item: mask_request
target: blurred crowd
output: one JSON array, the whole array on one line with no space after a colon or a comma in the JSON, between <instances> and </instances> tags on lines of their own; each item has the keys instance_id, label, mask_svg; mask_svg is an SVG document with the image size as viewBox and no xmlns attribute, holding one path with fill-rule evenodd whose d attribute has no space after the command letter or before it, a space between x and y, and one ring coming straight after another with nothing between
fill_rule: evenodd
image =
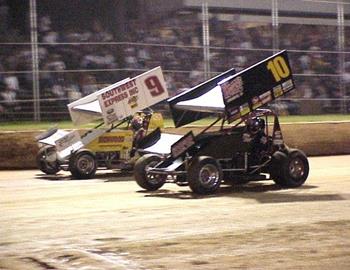
<instances>
[{"instance_id":1,"label":"blurred crowd","mask_svg":"<svg viewBox=\"0 0 350 270\"><path fill-rule=\"evenodd\" d=\"M111 30L106 28L97 19L84 29L73 27L66 29L55 27L49 16L39 16L38 22L40 97L43 101L42 108L48 112L66 112L66 104L128 76L134 76L158 65L162 66L169 91L173 95L186 88L196 85L205 79L202 34L202 23L200 14L187 11L183 11L173 16L159 20L147 26L136 20L128 27L128 32L122 40L116 40ZM335 53L337 49L337 26L321 25L281 24L279 30L279 48L292 50L289 56L299 90L292 93L292 98L341 98L340 86L339 69L339 56ZM23 115L32 111L29 100L33 100L32 61L32 50L29 36L22 34L10 24L6 2L0 0L0 42L12 45L0 44L0 114L6 118L11 118L18 111ZM240 70L272 54L273 30L271 24L241 22L239 14L228 20L214 14L210 19L210 64L211 76L233 67ZM346 54L346 71L342 79L348 89L350 82L350 57ZM79 44L93 41L93 45ZM333 102L328 106L336 106ZM345 44L349 50L350 44ZM349 35L348 28L345 35ZM115 44L112 42L124 42Z\"/></svg>"}]
</instances>

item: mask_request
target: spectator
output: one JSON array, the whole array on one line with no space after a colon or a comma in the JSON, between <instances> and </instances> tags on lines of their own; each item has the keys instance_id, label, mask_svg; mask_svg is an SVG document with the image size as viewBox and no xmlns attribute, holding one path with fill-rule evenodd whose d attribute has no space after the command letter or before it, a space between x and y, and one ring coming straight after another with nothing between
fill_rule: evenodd
<instances>
[{"instance_id":1,"label":"spectator","mask_svg":"<svg viewBox=\"0 0 350 270\"><path fill-rule=\"evenodd\" d=\"M58 32L54 31L49 31L45 33L42 38L42 42L51 44L55 44L59 42L60 40L59 36L60 37Z\"/></svg>"},{"instance_id":2,"label":"spectator","mask_svg":"<svg viewBox=\"0 0 350 270\"><path fill-rule=\"evenodd\" d=\"M74 99L98 90L97 83L113 83L116 77L122 77L123 73L119 71L107 72L100 72L93 75L83 75L80 81L73 83L71 77L68 82L58 75L67 70L90 69L115 69L119 67L132 70L133 75L139 74L141 69L149 69L161 64L164 70L171 70L175 71L167 74L167 81L172 95L180 89L191 87L204 80L203 75L204 70L202 40L202 27L200 18L198 13L189 11L155 21L145 27L141 20L134 19L129 27L128 35L122 40L133 42L143 43L142 47L131 43L124 47L111 45L91 45L81 44L57 46L53 45L60 41L77 43L86 42L106 42L115 41L110 29L105 28L100 20L93 20L90 28L82 26L71 26L64 29L59 28L61 24L57 23L46 14L39 17L39 40L52 46L39 46L41 88L44 92L43 96ZM210 64L212 73L218 73L234 67L238 70L242 69L271 54L271 51L261 51L257 49L272 49L272 28L270 23L252 23L243 21L243 17L218 14L210 17ZM319 25L281 24L279 28L280 48L306 50L306 52L294 52L290 54L290 59L295 74L333 74L337 72L337 59L333 54L320 52L336 50L336 41L337 27L332 25L323 26ZM1 60L4 67L3 71L30 71L32 67L32 54L30 46L21 46L12 49L2 47ZM335 93L334 86L327 82L320 83L319 77L309 77L297 86L301 90L294 97L319 98L339 97L339 93ZM14 27L9 24L2 27L8 28L2 39L11 42L29 42ZM17 82L22 86L31 87L32 74L28 72L21 77L24 82ZM5 0L0 0L0 14L6 14L8 9ZM349 84L347 79L349 71L343 76L347 88ZM5 81L0 66L0 81ZM10 78L10 83L13 87L16 83ZM20 87L15 92L20 95ZM170 46L159 46L159 44L165 44Z\"/></svg>"},{"instance_id":3,"label":"spectator","mask_svg":"<svg viewBox=\"0 0 350 270\"><path fill-rule=\"evenodd\" d=\"M98 90L98 88L95 76L86 74L83 74L81 78L80 79L80 87L82 95L83 96L89 95L90 94Z\"/></svg>"},{"instance_id":4,"label":"spectator","mask_svg":"<svg viewBox=\"0 0 350 270\"><path fill-rule=\"evenodd\" d=\"M92 24L92 34L89 40L89 41L96 42L108 42L113 40L113 35L105 30L99 20L94 20Z\"/></svg>"},{"instance_id":5,"label":"spectator","mask_svg":"<svg viewBox=\"0 0 350 270\"><path fill-rule=\"evenodd\" d=\"M8 83L0 83L0 113L2 116L1 118L8 120L16 119L16 114L20 109L20 107L17 98L17 93L15 89L11 88Z\"/></svg>"}]
</instances>

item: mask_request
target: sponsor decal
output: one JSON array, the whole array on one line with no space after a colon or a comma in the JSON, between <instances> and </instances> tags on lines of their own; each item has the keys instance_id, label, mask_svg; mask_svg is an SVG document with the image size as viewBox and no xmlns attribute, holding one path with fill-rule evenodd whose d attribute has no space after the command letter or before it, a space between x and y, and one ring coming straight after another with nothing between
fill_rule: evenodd
<instances>
[{"instance_id":1,"label":"sponsor decal","mask_svg":"<svg viewBox=\"0 0 350 270\"><path fill-rule=\"evenodd\" d=\"M228 107L227 110L226 110L229 122L231 122L239 118L240 116L240 112L239 107L235 107L237 106L233 107Z\"/></svg>"},{"instance_id":2,"label":"sponsor decal","mask_svg":"<svg viewBox=\"0 0 350 270\"><path fill-rule=\"evenodd\" d=\"M121 136L102 136L98 138L98 143L123 143L125 141L125 137Z\"/></svg>"},{"instance_id":3,"label":"sponsor decal","mask_svg":"<svg viewBox=\"0 0 350 270\"><path fill-rule=\"evenodd\" d=\"M278 85L274 87L273 90L274 97L276 98L283 95L284 94L282 88L282 86L280 85Z\"/></svg>"},{"instance_id":4,"label":"sponsor decal","mask_svg":"<svg viewBox=\"0 0 350 270\"><path fill-rule=\"evenodd\" d=\"M293 79L290 79L286 81L287 82L282 83L282 87L284 92L287 92L294 88L294 84L292 80Z\"/></svg>"},{"instance_id":5,"label":"sponsor decal","mask_svg":"<svg viewBox=\"0 0 350 270\"><path fill-rule=\"evenodd\" d=\"M118 117L114 109L115 108L111 108L107 110L107 113L106 118L107 118L109 122L112 122L118 119Z\"/></svg>"},{"instance_id":6,"label":"sponsor decal","mask_svg":"<svg viewBox=\"0 0 350 270\"><path fill-rule=\"evenodd\" d=\"M279 123L278 118L275 118L274 123L274 130L272 138L273 140L273 144L276 145L282 145L283 143L283 137Z\"/></svg>"},{"instance_id":7,"label":"sponsor decal","mask_svg":"<svg viewBox=\"0 0 350 270\"><path fill-rule=\"evenodd\" d=\"M107 108L124 100L129 98L129 96L134 95L138 93L138 89L136 83L136 79L127 82L115 88L109 90L105 92L100 96L102 96L102 100L105 108Z\"/></svg>"},{"instance_id":8,"label":"sponsor decal","mask_svg":"<svg viewBox=\"0 0 350 270\"><path fill-rule=\"evenodd\" d=\"M249 113L250 111L249 105L248 103L244 103L244 104L240 106L240 112L241 116L243 116Z\"/></svg>"},{"instance_id":9,"label":"sponsor decal","mask_svg":"<svg viewBox=\"0 0 350 270\"><path fill-rule=\"evenodd\" d=\"M65 146L70 144L75 139L75 135L74 133L70 133L68 134L60 139L59 138L56 142L56 146L60 148L65 147Z\"/></svg>"},{"instance_id":10,"label":"sponsor decal","mask_svg":"<svg viewBox=\"0 0 350 270\"><path fill-rule=\"evenodd\" d=\"M272 99L271 91L268 91L264 93L259 96L260 100L261 100L262 104L265 104L273 100Z\"/></svg>"},{"instance_id":11,"label":"sponsor decal","mask_svg":"<svg viewBox=\"0 0 350 270\"><path fill-rule=\"evenodd\" d=\"M193 132L190 132L188 133L171 146L171 153L173 158L176 158L183 154L183 153L193 145L195 144Z\"/></svg>"},{"instance_id":12,"label":"sponsor decal","mask_svg":"<svg viewBox=\"0 0 350 270\"><path fill-rule=\"evenodd\" d=\"M109 123L110 123L119 119L117 115L114 113L110 114L109 114L105 117L107 117Z\"/></svg>"},{"instance_id":13,"label":"sponsor decal","mask_svg":"<svg viewBox=\"0 0 350 270\"><path fill-rule=\"evenodd\" d=\"M58 152L59 152L67 148L80 141L81 139L81 138L78 131L76 130L67 134L63 137L55 141L55 144Z\"/></svg>"},{"instance_id":14,"label":"sponsor decal","mask_svg":"<svg viewBox=\"0 0 350 270\"><path fill-rule=\"evenodd\" d=\"M137 107L137 104L138 96L135 95L133 96L129 99L128 103L131 108L133 108Z\"/></svg>"},{"instance_id":15,"label":"sponsor decal","mask_svg":"<svg viewBox=\"0 0 350 270\"><path fill-rule=\"evenodd\" d=\"M280 130L279 130L275 132L273 140L273 144L276 145L282 145L283 143L283 139L282 134Z\"/></svg>"},{"instance_id":16,"label":"sponsor decal","mask_svg":"<svg viewBox=\"0 0 350 270\"><path fill-rule=\"evenodd\" d=\"M244 88L243 85L243 81L241 77L237 77L222 84L221 83L222 94L223 92L223 97L226 103L230 102L235 99L243 95Z\"/></svg>"},{"instance_id":17,"label":"sponsor decal","mask_svg":"<svg viewBox=\"0 0 350 270\"><path fill-rule=\"evenodd\" d=\"M123 100L128 98L128 93L126 92L122 92L124 93L121 93L105 100L104 102L104 106L107 108L112 105L116 103L118 103L122 101Z\"/></svg>"},{"instance_id":18,"label":"sponsor decal","mask_svg":"<svg viewBox=\"0 0 350 270\"><path fill-rule=\"evenodd\" d=\"M102 94L102 99L104 100L108 100L106 99L112 98L119 95L120 94L127 91L129 89L136 87L136 80L134 79L132 80L127 82L115 88L111 89L107 91Z\"/></svg>"}]
</instances>

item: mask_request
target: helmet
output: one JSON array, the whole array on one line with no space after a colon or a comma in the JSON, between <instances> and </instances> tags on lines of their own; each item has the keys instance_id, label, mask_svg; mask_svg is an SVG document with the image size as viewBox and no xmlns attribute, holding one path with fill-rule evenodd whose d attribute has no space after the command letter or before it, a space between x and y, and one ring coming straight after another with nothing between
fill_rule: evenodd
<instances>
[{"instance_id":1,"label":"helmet","mask_svg":"<svg viewBox=\"0 0 350 270\"><path fill-rule=\"evenodd\" d=\"M131 128L135 131L140 130L138 129L142 128L143 124L143 120L141 116L137 115L135 115L131 121Z\"/></svg>"},{"instance_id":2,"label":"helmet","mask_svg":"<svg viewBox=\"0 0 350 270\"><path fill-rule=\"evenodd\" d=\"M255 134L261 130L263 130L265 127L265 123L264 119L257 117L252 117L254 118L250 118L247 122L247 128L250 133Z\"/></svg>"}]
</instances>

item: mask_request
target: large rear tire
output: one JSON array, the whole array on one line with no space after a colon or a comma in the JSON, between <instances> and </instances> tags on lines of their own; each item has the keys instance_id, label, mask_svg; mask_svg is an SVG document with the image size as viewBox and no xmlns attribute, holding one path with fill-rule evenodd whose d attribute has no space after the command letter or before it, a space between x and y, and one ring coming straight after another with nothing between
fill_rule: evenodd
<instances>
[{"instance_id":1,"label":"large rear tire","mask_svg":"<svg viewBox=\"0 0 350 270\"><path fill-rule=\"evenodd\" d=\"M40 170L46 174L51 175L53 175L60 171L60 166L57 160L56 151L55 147L50 145L46 145L39 149L36 159L37 165Z\"/></svg>"},{"instance_id":2,"label":"large rear tire","mask_svg":"<svg viewBox=\"0 0 350 270\"><path fill-rule=\"evenodd\" d=\"M91 151L87 150L80 150L72 155L70 158L69 163L69 169L73 177L77 179L89 179L94 177L97 169L97 162L95 156Z\"/></svg>"},{"instance_id":3,"label":"large rear tire","mask_svg":"<svg viewBox=\"0 0 350 270\"><path fill-rule=\"evenodd\" d=\"M308 176L309 172L309 165L308 160L305 154L301 151L296 149L292 149L286 154L282 153L274 156L273 165L273 170L271 173L271 178L279 185L286 188L293 188L298 187L304 184Z\"/></svg>"},{"instance_id":4,"label":"large rear tire","mask_svg":"<svg viewBox=\"0 0 350 270\"><path fill-rule=\"evenodd\" d=\"M288 159L288 157L284 152L278 151L273 154L271 162L268 167L268 171L270 175L270 177L276 184L281 185L282 179L281 181L282 170L282 166L284 162Z\"/></svg>"},{"instance_id":5,"label":"large rear tire","mask_svg":"<svg viewBox=\"0 0 350 270\"><path fill-rule=\"evenodd\" d=\"M223 173L220 164L214 158L206 156L202 156L194 159L191 163L188 169L188 182L190 187L192 191L198 194L212 194L216 192L219 188L223 177Z\"/></svg>"},{"instance_id":6,"label":"large rear tire","mask_svg":"<svg viewBox=\"0 0 350 270\"><path fill-rule=\"evenodd\" d=\"M153 191L157 190L163 186L165 182L166 178L166 175L156 175L148 173L148 169L155 166L160 162L161 162L161 157L157 155L153 154L146 154L138 159L134 167L134 176L137 183L140 187L149 191Z\"/></svg>"}]
</instances>

